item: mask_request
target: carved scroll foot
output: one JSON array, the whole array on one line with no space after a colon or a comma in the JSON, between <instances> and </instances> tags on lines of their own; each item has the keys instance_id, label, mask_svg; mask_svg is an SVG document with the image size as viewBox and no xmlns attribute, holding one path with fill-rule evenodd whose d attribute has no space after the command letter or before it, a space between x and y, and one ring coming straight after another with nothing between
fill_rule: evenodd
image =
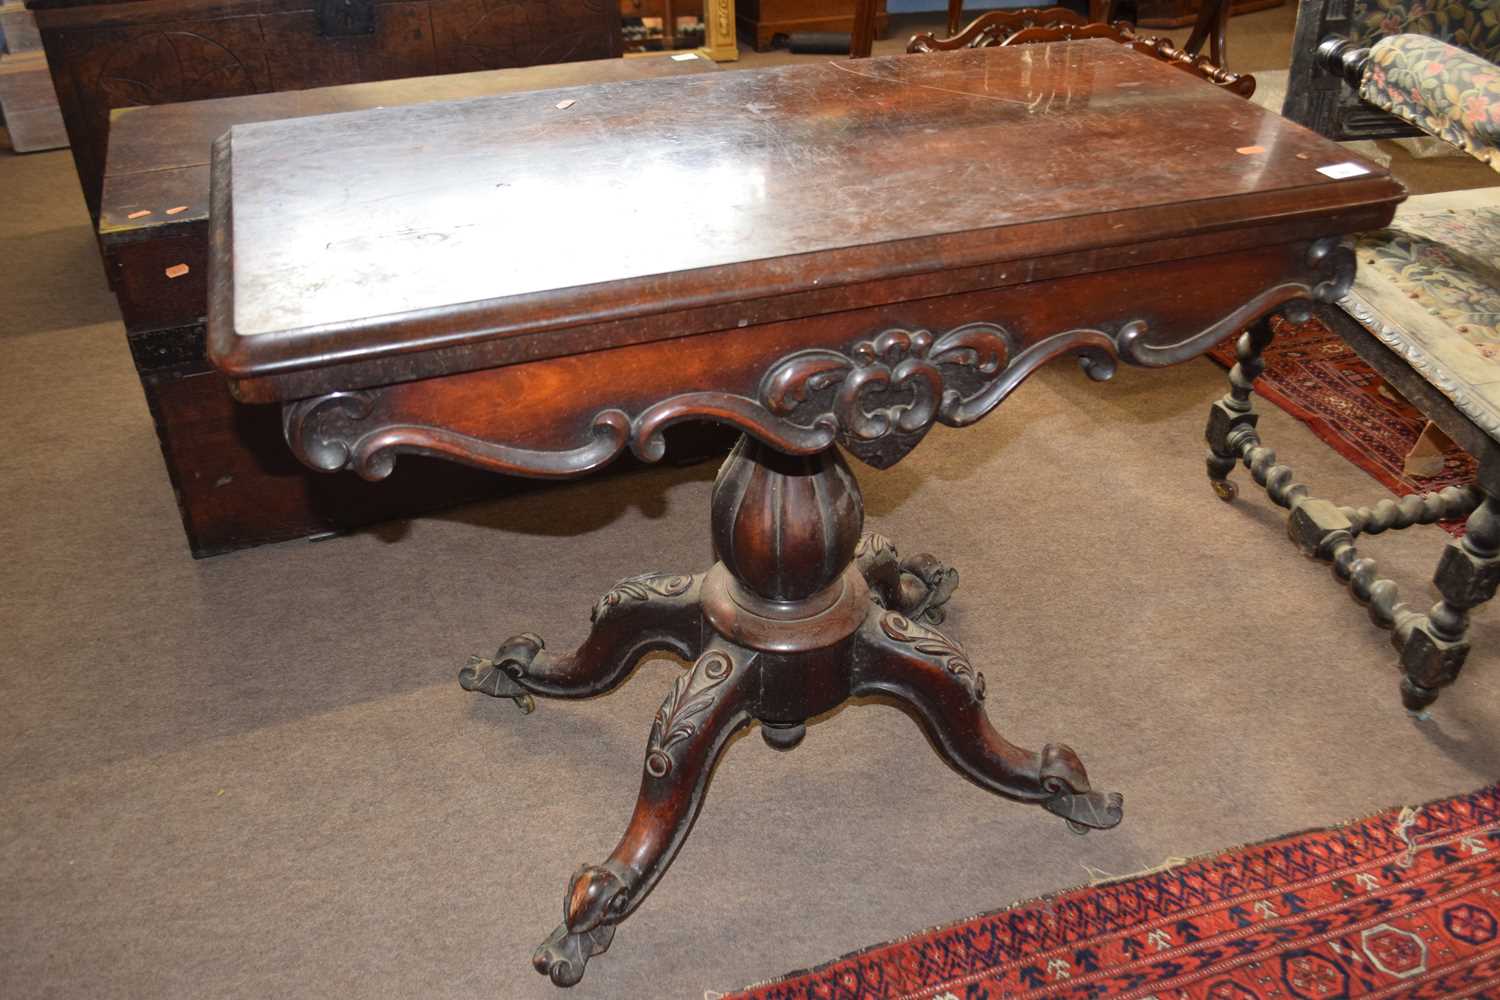
<instances>
[{"instance_id":1,"label":"carved scroll foot","mask_svg":"<svg viewBox=\"0 0 1500 1000\"><path fill-rule=\"evenodd\" d=\"M751 710L758 684L756 654L716 640L675 683L658 712L649 738L640 793L626 832L608 860L600 865L587 865L573 876L564 904L564 921L535 952L532 964L558 986L570 986L580 981L589 958L604 951L611 942L616 925L637 907L674 859L700 807L715 762L731 736L752 721Z\"/></svg>"},{"instance_id":2,"label":"carved scroll foot","mask_svg":"<svg viewBox=\"0 0 1500 1000\"><path fill-rule=\"evenodd\" d=\"M493 659L473 657L458 675L462 688L496 697L510 697L527 713L535 707L532 695L575 698L605 693L619 684L642 655L654 650L669 650L686 659L697 656L702 627L698 604L700 576L650 574L622 580L593 606L591 634L575 652L560 657L550 654L539 636L527 632L504 641Z\"/></svg>"},{"instance_id":3,"label":"carved scroll foot","mask_svg":"<svg viewBox=\"0 0 1500 1000\"><path fill-rule=\"evenodd\" d=\"M923 553L901 560L894 544L884 536L874 532L867 532L862 535L855 553L856 566L865 578L878 602L883 608L900 613L912 619L934 625L941 624L946 616L943 608L960 582L957 570L947 566L930 554Z\"/></svg>"},{"instance_id":4,"label":"carved scroll foot","mask_svg":"<svg viewBox=\"0 0 1500 1000\"><path fill-rule=\"evenodd\" d=\"M1051 744L1038 754L1011 745L994 729L984 710L985 683L957 642L894 611L872 613L855 639L853 694L890 696L914 712L945 759L980 786L1017 801L1037 804L1066 819L1074 831L1115 827L1122 819L1122 796L1092 791L1085 769L1071 749Z\"/></svg>"}]
</instances>

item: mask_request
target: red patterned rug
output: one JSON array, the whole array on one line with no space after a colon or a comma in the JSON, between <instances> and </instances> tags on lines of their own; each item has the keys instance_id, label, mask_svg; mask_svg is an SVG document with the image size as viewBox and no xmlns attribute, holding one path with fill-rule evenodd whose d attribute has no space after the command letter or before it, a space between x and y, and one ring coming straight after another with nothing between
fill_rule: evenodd
<instances>
[{"instance_id":1,"label":"red patterned rug","mask_svg":"<svg viewBox=\"0 0 1500 1000\"><path fill-rule=\"evenodd\" d=\"M1389 389L1382 389L1382 379L1332 331L1315 318L1295 325L1278 317L1272 320L1275 337L1265 353L1266 369L1256 383L1256 392L1306 424L1317 436L1397 495L1427 492L1473 482L1476 474L1475 460L1454 445L1443 452L1443 471L1431 476L1415 477L1404 474L1404 460L1427 423L1420 411ZM1227 368L1235 363L1234 337L1210 351L1210 357ZM1442 524L1453 534L1462 534L1462 519ZM1374 498L1333 498L1336 502L1365 503ZM1296 469L1296 455L1282 455L1283 459Z\"/></svg>"},{"instance_id":2,"label":"red patterned rug","mask_svg":"<svg viewBox=\"0 0 1500 1000\"><path fill-rule=\"evenodd\" d=\"M1409 810L1394 809L1341 827L1305 833L1188 862L1180 867L1022 904L848 956L818 969L750 989L725 1000L1099 1000L1352 1000L1356 998L1472 998L1500 1000L1500 784L1484 790Z\"/></svg>"}]
</instances>

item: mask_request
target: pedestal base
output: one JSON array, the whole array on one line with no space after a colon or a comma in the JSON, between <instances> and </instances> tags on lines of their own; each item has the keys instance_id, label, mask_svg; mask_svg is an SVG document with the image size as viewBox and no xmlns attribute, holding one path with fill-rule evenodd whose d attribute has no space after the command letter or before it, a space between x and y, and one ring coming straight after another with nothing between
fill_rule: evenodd
<instances>
[{"instance_id":1,"label":"pedestal base","mask_svg":"<svg viewBox=\"0 0 1500 1000\"><path fill-rule=\"evenodd\" d=\"M1010 744L994 729L984 711L985 681L958 643L932 628L958 583L957 573L926 554L902 560L887 538L862 533L862 504L852 474L834 450L809 458L788 458L745 438L731 454L714 488L714 538L721 561L704 575L644 575L620 582L594 605L592 633L575 653L553 658L537 635L523 634L505 642L493 660L474 660L459 675L463 687L530 706L532 696L579 697L603 693L618 684L644 652L665 649L693 662L668 693L650 729L638 802L620 844L603 864L586 866L574 875L565 898L563 922L533 955L536 968L562 987L579 982L589 958L609 948L616 925L636 907L669 866L695 818L716 760L732 734L758 720L769 745L788 750L801 741L807 721L858 695L891 697L920 721L943 758L978 784L1015 801L1037 804L1065 819L1076 832L1115 826L1122 818L1121 796L1094 791L1074 751L1058 744L1033 753Z\"/></svg>"}]
</instances>

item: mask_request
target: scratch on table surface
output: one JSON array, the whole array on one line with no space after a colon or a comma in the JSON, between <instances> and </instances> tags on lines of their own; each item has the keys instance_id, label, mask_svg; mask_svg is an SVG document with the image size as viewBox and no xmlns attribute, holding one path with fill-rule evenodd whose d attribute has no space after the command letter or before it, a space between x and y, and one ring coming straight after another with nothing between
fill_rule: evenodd
<instances>
[{"instance_id":1,"label":"scratch on table surface","mask_svg":"<svg viewBox=\"0 0 1500 1000\"><path fill-rule=\"evenodd\" d=\"M961 96L978 98L1026 107L1028 102L996 95L940 87L913 81L892 79L858 71L839 61L830 61L826 64L855 76L886 83L896 83L906 87L911 87Z\"/></svg>"}]
</instances>

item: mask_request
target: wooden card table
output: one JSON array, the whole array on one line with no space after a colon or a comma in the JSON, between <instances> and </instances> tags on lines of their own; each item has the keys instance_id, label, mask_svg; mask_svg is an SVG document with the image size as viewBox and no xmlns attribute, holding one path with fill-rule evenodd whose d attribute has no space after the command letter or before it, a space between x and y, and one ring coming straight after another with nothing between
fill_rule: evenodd
<instances>
[{"instance_id":1,"label":"wooden card table","mask_svg":"<svg viewBox=\"0 0 1500 1000\"><path fill-rule=\"evenodd\" d=\"M670 864L699 808L714 761L733 733L755 721L771 746L795 747L807 721L858 695L888 696L912 710L945 758L985 789L1058 815L1079 831L1118 824L1122 799L1094 789L1075 752L1058 743L1033 752L1009 744L986 718L984 677L958 643L937 629L958 575L931 555L902 558L886 538L864 532L861 493L840 450L879 469L901 460L937 422L961 428L987 415L1041 363L1072 354L1100 381L1121 361L1153 367L1186 361L1275 308L1300 313L1346 288L1355 263L1339 236L1385 225L1404 192L1384 171L1247 102L1113 41L1091 40L655 80L240 126L219 141L214 154L209 352L245 403L280 403L289 447L311 467L385 477L401 453L439 456L529 477L583 476L624 452L658 459L665 427L689 418L713 418L744 432L713 487L710 528L718 562L705 572L651 573L619 582L593 605L591 635L566 655L524 631L461 671L462 686L530 706L532 697L585 697L610 691L647 650L669 650L691 663L668 693L648 735L638 805L614 854L572 876L561 924L534 954L534 965L560 985L574 984ZM637 227L640 207L665 186L694 193L702 215Z\"/></svg>"}]
</instances>

